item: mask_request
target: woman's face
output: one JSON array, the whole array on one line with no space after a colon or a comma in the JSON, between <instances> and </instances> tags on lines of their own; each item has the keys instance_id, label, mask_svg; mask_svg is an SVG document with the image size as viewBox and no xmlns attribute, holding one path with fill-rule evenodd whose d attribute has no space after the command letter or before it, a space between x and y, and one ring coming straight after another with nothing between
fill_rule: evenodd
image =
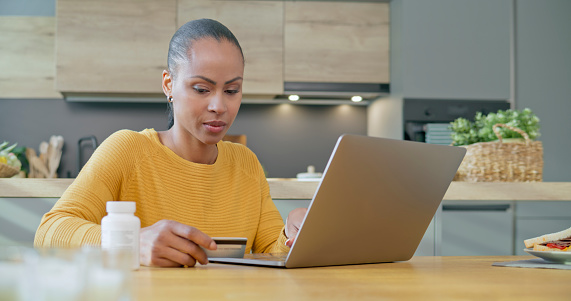
<instances>
[{"instance_id":1,"label":"woman's face","mask_svg":"<svg viewBox=\"0 0 571 301\"><path fill-rule=\"evenodd\" d=\"M188 60L178 64L174 80L167 74L163 74L163 87L169 84L164 82L170 80L171 95L173 99L174 126L177 130L181 130L191 134L194 138L205 144L214 144L220 141L232 124L238 112L242 97L242 86L244 67L243 59L240 50L233 44L223 39L220 42L212 38L204 38L193 42L192 47L188 52Z\"/></svg>"}]
</instances>

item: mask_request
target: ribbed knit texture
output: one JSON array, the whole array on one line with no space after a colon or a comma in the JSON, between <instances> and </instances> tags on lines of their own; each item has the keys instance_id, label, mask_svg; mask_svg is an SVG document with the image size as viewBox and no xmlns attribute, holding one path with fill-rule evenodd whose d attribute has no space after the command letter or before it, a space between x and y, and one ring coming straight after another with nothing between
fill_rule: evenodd
<instances>
[{"instance_id":1,"label":"ribbed knit texture","mask_svg":"<svg viewBox=\"0 0 571 301\"><path fill-rule=\"evenodd\" d=\"M194 163L183 159L161 143L156 132L152 128L139 132L122 130L113 134L100 145L74 181L50 211L44 215L35 236L35 247L73 247L88 244L100 244L101 234L100 220L106 215L106 201L134 201L137 206L136 216L140 218L142 227L150 226L163 219L172 220L195 227L212 237L248 237L246 252L287 252L282 219L271 198L263 170L255 155L243 145L222 141L217 144L218 154L216 162L211 165Z\"/></svg>"}]
</instances>

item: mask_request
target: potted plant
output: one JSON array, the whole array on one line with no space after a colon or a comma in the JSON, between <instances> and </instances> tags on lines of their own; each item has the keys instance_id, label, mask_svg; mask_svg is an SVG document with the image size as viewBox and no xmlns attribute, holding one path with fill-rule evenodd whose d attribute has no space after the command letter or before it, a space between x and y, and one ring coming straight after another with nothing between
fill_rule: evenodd
<instances>
[{"instance_id":1,"label":"potted plant","mask_svg":"<svg viewBox=\"0 0 571 301\"><path fill-rule=\"evenodd\" d=\"M0 178L8 178L13 176L19 173L22 165L17 156L13 151L16 147L18 143L8 146L9 142L5 141L0 144Z\"/></svg>"},{"instance_id":2,"label":"potted plant","mask_svg":"<svg viewBox=\"0 0 571 301\"><path fill-rule=\"evenodd\" d=\"M500 110L496 113L490 113L486 116L479 111L472 122L464 118L459 118L450 123L451 135L454 146L468 145L480 142L488 142L498 140L497 136L492 129L495 124L505 124L509 126L517 128L525 132L531 140L535 139L540 136L539 129L539 119L528 107L521 111L515 110ZM498 130L504 142L517 141L523 142L524 137L519 132L511 130L507 128L502 128Z\"/></svg>"},{"instance_id":3,"label":"potted plant","mask_svg":"<svg viewBox=\"0 0 571 301\"><path fill-rule=\"evenodd\" d=\"M529 109L520 110L503 110L485 115L478 111L473 122L463 118L459 118L450 123L452 145L466 147L467 152L454 180L469 181L542 181L543 149L540 141L534 141L539 135L539 118Z\"/></svg>"}]
</instances>

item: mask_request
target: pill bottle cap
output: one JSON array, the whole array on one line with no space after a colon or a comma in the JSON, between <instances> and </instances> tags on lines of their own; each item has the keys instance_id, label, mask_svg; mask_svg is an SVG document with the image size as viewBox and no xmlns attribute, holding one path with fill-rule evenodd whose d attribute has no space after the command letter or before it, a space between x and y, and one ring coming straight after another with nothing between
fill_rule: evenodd
<instances>
[{"instance_id":1,"label":"pill bottle cap","mask_svg":"<svg viewBox=\"0 0 571 301\"><path fill-rule=\"evenodd\" d=\"M108 213L134 213L136 210L136 203L134 202L122 201L110 201L106 203L106 209Z\"/></svg>"}]
</instances>

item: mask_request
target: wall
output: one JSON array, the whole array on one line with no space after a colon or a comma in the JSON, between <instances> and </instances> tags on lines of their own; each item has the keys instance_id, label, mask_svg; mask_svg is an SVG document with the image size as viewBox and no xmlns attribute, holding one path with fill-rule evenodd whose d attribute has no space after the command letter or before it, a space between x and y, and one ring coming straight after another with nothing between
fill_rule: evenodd
<instances>
[{"instance_id":1,"label":"wall","mask_svg":"<svg viewBox=\"0 0 571 301\"><path fill-rule=\"evenodd\" d=\"M402 28L404 21L402 17L403 1L391 1L389 10L391 23L390 28L390 84L391 96L382 98L372 102L369 106L367 111L368 123L367 135L371 136L394 139L403 139L403 134L404 130L403 123L403 74L402 41L401 36L403 32Z\"/></svg>"},{"instance_id":2,"label":"wall","mask_svg":"<svg viewBox=\"0 0 571 301\"><path fill-rule=\"evenodd\" d=\"M366 134L367 122L366 107L361 107L343 105L339 106L259 105L243 105L233 126L230 130L229 134L246 134L248 138L248 145L257 155L270 177L294 177L298 173L306 170L307 165L313 164L319 172L324 169L338 136L344 133ZM0 90L0 141L6 140L37 149L41 141L47 141L52 134L62 135L65 140L64 152L59 171L59 177L75 176L77 172L77 143L79 138L95 134L99 143L112 133L120 129L140 130L147 128L166 129L166 105L154 103L72 103L59 99L14 99L3 97ZM24 0L18 1L0 0L0 16L55 16L55 0ZM93 150L87 142L83 148L86 157L90 156Z\"/></svg>"},{"instance_id":3,"label":"wall","mask_svg":"<svg viewBox=\"0 0 571 301\"><path fill-rule=\"evenodd\" d=\"M569 158L571 153L571 48L571 1L565 0L546 0L542 1L528 0L516 0L516 108L521 109L527 107L531 107L541 120L540 139L543 143L544 149L544 181L571 181L571 162Z\"/></svg>"},{"instance_id":4,"label":"wall","mask_svg":"<svg viewBox=\"0 0 571 301\"><path fill-rule=\"evenodd\" d=\"M403 104L403 99L399 97L393 96L391 97L381 98L371 103L368 108L367 113L367 135L375 137L379 137L393 139L403 139L403 116L402 112Z\"/></svg>"},{"instance_id":5,"label":"wall","mask_svg":"<svg viewBox=\"0 0 571 301\"><path fill-rule=\"evenodd\" d=\"M307 165L314 164L318 171L323 171L337 138L343 133L366 134L367 107L343 105L312 106L283 104L277 105L265 105L243 104L234 124L230 130L229 134L246 134L248 138L248 145L257 155L270 177L295 177L297 173L305 171ZM0 99L0 141L5 140L38 149L40 141L47 141L52 134L63 135L65 142L63 156L59 171L60 177L67 177L68 172L74 177L77 173L77 148L78 138L95 134L99 143L115 131L122 129L130 129L138 131L146 128L167 129L166 104L150 103L72 103L57 99ZM86 158L91 155L91 149L89 143L83 144Z\"/></svg>"},{"instance_id":6,"label":"wall","mask_svg":"<svg viewBox=\"0 0 571 301\"><path fill-rule=\"evenodd\" d=\"M437 26L443 22L438 16L459 22L454 14L459 6L470 2L470 5L496 5L506 12L506 20L510 19L512 13L515 20L515 35L510 34L506 37L506 41L512 38L514 42L513 72L510 79L515 83L515 88L508 97L513 100L516 109L531 108L541 120L541 139L544 147L544 181L571 181L571 160L569 160L571 119L568 115L571 111L571 38L571 2L566 0L548 0L544 1L526 0L510 0L506 9L506 1L465 1L444 0L421 2L410 0L391 0L390 5L391 31L391 99L396 100L408 95L406 89L411 86L405 85L404 80L408 78L412 67L419 68L424 65L406 65L412 61L405 57L409 52L404 48L419 41L415 30L413 25L420 26L419 21L430 22L432 27ZM402 116L402 107L385 104L381 105L382 99L369 107L369 116ZM420 49L431 49L443 45L443 41L422 39L426 44L435 43L441 44ZM499 25L502 33L508 28L508 24L496 16ZM369 129L369 133L380 135L393 134L377 129ZM498 90L509 89L509 81L503 79ZM474 70L467 70L457 75L464 77L473 75ZM426 97L437 95L438 91L426 89ZM465 29L461 25L447 29L456 31ZM489 90L482 90L484 100ZM473 47L490 47L490 45L482 44ZM451 66L444 65L443 71ZM491 11L495 16L498 11ZM467 12L463 6L461 11ZM466 98L470 96L467 90ZM465 92L457 91L460 95ZM423 77L428 78L429 74Z\"/></svg>"},{"instance_id":7,"label":"wall","mask_svg":"<svg viewBox=\"0 0 571 301\"><path fill-rule=\"evenodd\" d=\"M0 0L0 15L11 16L55 16L55 10L56 0L16 0L18 1L10 0Z\"/></svg>"}]
</instances>

